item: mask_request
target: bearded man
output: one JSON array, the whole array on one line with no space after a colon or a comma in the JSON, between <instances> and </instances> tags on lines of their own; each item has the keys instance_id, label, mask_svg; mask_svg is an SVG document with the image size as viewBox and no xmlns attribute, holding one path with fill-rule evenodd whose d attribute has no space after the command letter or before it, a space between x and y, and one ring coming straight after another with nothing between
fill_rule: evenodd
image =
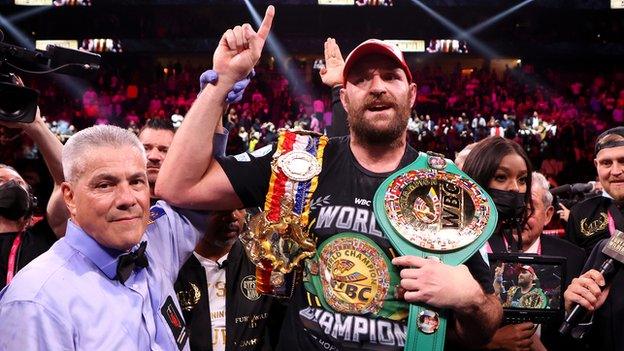
<instances>
[{"instance_id":1,"label":"bearded man","mask_svg":"<svg viewBox=\"0 0 624 351\"><path fill-rule=\"evenodd\" d=\"M419 154L406 141L407 122L416 97L416 86L402 53L394 46L372 38L354 49L345 61L340 99L348 115L349 135L323 142L323 138L303 133L283 133L277 144L228 158L212 158L211 137L204 130L214 130L227 93L236 81L248 74L259 59L272 22L274 9L270 6L257 34L248 24L230 29L223 35L213 58L213 69L219 74L219 81L203 90L175 137L163 166L156 188L156 194L179 206L217 210L265 205L265 213L281 209L272 207L281 200L275 197L277 191L292 193L293 211L303 208L310 209L296 214L309 219L308 226L318 241L319 251L340 254L346 259L335 260L328 269L335 284L324 283L322 288L308 282L295 288L282 328L277 350L356 350L382 347L386 350L403 350L406 338L407 301L422 303L452 310L449 332L462 347L479 345L487 342L498 325L502 312L495 296L487 267L478 253L468 260L466 265L452 267L433 260L408 256L395 258L389 241L376 224L372 203L374 193L386 177L415 160ZM293 150L298 155L290 170L298 172L301 164L311 157L322 166L314 180L303 180L285 189L280 180L273 180L271 164L275 155L283 155ZM400 289L386 288L378 278L398 274L397 266L406 267L400 271ZM311 266L329 264L327 260L312 261ZM319 272L312 267L307 273L318 276ZM367 259L380 264L366 264ZM353 267L366 267L355 272ZM355 279L358 284L348 284Z\"/></svg>"}]
</instances>

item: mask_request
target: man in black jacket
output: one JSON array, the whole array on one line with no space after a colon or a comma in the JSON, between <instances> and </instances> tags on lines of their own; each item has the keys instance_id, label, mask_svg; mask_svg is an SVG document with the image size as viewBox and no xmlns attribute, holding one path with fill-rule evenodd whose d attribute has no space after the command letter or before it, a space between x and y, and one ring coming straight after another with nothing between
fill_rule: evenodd
<instances>
[{"instance_id":1,"label":"man in black jacket","mask_svg":"<svg viewBox=\"0 0 624 351\"><path fill-rule=\"evenodd\" d=\"M144 146L147 157L147 170L148 182L150 186L150 199L151 205L154 205L158 199L154 193L154 187L160 168L175 134L175 129L170 119L148 119L145 124L141 129L138 135L139 139Z\"/></svg>"},{"instance_id":2,"label":"man in black jacket","mask_svg":"<svg viewBox=\"0 0 624 351\"><path fill-rule=\"evenodd\" d=\"M585 332L589 333L586 337L592 349L601 350L624 350L624 337L621 332L624 328L624 299L621 298L624 293L624 271L619 269L610 282L609 286L598 270L601 265L607 258L602 252L609 239L605 239L596 243L583 269L584 273L579 277L574 279L564 295L567 312L571 309L574 303L579 304L590 312L591 317L578 327L573 329L573 333L578 334ZM595 163L600 181L605 191L612 199L607 198L601 199L602 207L596 207L595 212L603 211L606 222L599 227L604 227L598 235L603 238L607 238L617 230L624 230L621 210L624 199L624 127L617 127L608 130L598 136L595 147Z\"/></svg>"},{"instance_id":3,"label":"man in black jacket","mask_svg":"<svg viewBox=\"0 0 624 351\"><path fill-rule=\"evenodd\" d=\"M238 237L245 225L245 210L211 212L209 216L207 233L204 238L197 246L193 255L189 258L180 271L175 287L185 320L190 328L190 345L192 350L259 350L272 349L276 342L276 338L282 318L279 314L280 306L272 297L257 294L256 287L255 266L248 260L243 247Z\"/></svg>"},{"instance_id":4,"label":"man in black jacket","mask_svg":"<svg viewBox=\"0 0 624 351\"><path fill-rule=\"evenodd\" d=\"M624 143L624 127L615 127L604 132L596 138L594 162L599 180L603 188L603 196L596 196L580 202L571 208L566 231L566 238L575 244L585 249L588 255L599 241L610 237L615 229L624 230L624 216L623 212L624 190L621 165L617 159Z\"/></svg>"}]
</instances>

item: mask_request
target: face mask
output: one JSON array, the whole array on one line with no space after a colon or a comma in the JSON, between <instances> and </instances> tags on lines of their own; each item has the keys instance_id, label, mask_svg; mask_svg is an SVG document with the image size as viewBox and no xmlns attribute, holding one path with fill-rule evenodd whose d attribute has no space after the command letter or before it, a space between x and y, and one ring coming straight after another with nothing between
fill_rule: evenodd
<instances>
[{"instance_id":1,"label":"face mask","mask_svg":"<svg viewBox=\"0 0 624 351\"><path fill-rule=\"evenodd\" d=\"M15 181L12 180L0 185L0 216L4 217L10 220L17 220L23 217L29 213L31 208L30 196L26 190Z\"/></svg>"},{"instance_id":2,"label":"face mask","mask_svg":"<svg viewBox=\"0 0 624 351\"><path fill-rule=\"evenodd\" d=\"M506 221L514 220L520 222L522 219L526 207L525 200L525 193L523 193L512 191L504 191L493 189L487 189L488 194L492 197L499 215L499 220Z\"/></svg>"}]
</instances>

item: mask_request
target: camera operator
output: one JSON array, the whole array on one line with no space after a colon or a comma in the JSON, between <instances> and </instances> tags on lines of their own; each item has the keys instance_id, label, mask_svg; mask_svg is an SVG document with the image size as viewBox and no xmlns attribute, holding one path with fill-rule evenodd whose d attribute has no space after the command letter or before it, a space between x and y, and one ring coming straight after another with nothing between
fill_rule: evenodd
<instances>
[{"instance_id":1,"label":"camera operator","mask_svg":"<svg viewBox=\"0 0 624 351\"><path fill-rule=\"evenodd\" d=\"M596 196L601 196L603 193L601 182L591 181L586 183L579 183L567 184L555 187L550 190L551 194L555 196L557 204L561 204L566 208L570 208L578 203Z\"/></svg>"},{"instance_id":2,"label":"camera operator","mask_svg":"<svg viewBox=\"0 0 624 351\"><path fill-rule=\"evenodd\" d=\"M54 182L54 189L47 206L45 218L33 225L32 216L35 204L30 187L19 173L9 166L0 163L0 289L10 282L17 271L48 249L65 230L68 213L60 195L60 185L64 179L62 173L61 156L62 144L47 127L40 114L38 109L33 122L27 123L0 121L0 126L21 129L39 147Z\"/></svg>"}]
</instances>

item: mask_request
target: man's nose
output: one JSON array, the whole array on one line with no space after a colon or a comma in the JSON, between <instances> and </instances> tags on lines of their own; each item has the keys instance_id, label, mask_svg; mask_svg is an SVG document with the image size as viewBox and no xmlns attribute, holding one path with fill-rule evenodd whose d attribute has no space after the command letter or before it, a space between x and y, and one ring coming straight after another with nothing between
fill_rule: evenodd
<instances>
[{"instance_id":1,"label":"man's nose","mask_svg":"<svg viewBox=\"0 0 624 351\"><path fill-rule=\"evenodd\" d=\"M137 199L134 193L129 184L122 184L118 186L116 199L117 203L117 208L123 210L133 207L137 203Z\"/></svg>"},{"instance_id":2,"label":"man's nose","mask_svg":"<svg viewBox=\"0 0 624 351\"><path fill-rule=\"evenodd\" d=\"M379 74L374 74L371 80L370 90L371 94L378 95L380 95L386 92L386 85L384 80L383 80Z\"/></svg>"},{"instance_id":3,"label":"man's nose","mask_svg":"<svg viewBox=\"0 0 624 351\"><path fill-rule=\"evenodd\" d=\"M157 162L162 160L163 158L161 152L156 149L153 149L147 152L147 157L149 161L153 162Z\"/></svg>"},{"instance_id":4,"label":"man's nose","mask_svg":"<svg viewBox=\"0 0 624 351\"><path fill-rule=\"evenodd\" d=\"M611 174L615 176L622 174L623 169L624 165L621 163L617 161L615 161L611 169Z\"/></svg>"}]
</instances>

